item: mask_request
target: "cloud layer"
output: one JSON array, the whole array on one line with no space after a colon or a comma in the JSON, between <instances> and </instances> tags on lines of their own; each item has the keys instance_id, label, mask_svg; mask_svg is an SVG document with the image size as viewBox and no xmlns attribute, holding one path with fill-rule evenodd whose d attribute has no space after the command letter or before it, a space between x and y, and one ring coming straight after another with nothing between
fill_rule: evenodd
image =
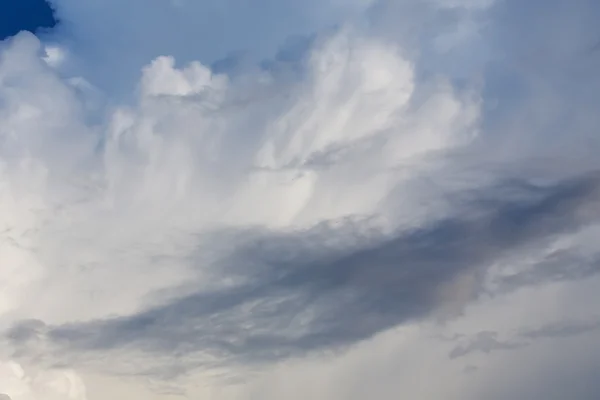
<instances>
[{"instance_id":1,"label":"cloud layer","mask_svg":"<svg viewBox=\"0 0 600 400\"><path fill-rule=\"evenodd\" d=\"M600 361L597 314L589 306L597 301L599 195L597 118L598 8L593 1L577 0L567 7L560 1L465 0L316 2L170 1L132 2L54 0L61 26L40 38L24 32L0 44L0 391L15 400L45 399L156 398L295 399L346 399L414 397L423 399L596 398L600 391L591 372Z\"/></svg>"}]
</instances>

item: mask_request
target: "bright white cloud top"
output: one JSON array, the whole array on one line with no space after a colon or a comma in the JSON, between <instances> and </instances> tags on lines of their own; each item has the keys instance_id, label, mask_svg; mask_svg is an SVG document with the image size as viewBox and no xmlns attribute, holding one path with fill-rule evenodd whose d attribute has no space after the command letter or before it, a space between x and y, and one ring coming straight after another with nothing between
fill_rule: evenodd
<instances>
[{"instance_id":1,"label":"bright white cloud top","mask_svg":"<svg viewBox=\"0 0 600 400\"><path fill-rule=\"evenodd\" d=\"M599 78L600 8L594 1L521 0L225 1L96 1L54 0L60 26L40 39L26 32L0 43L0 390L13 400L86 399L367 399L597 399L600 393L596 377L600 361L600 314L593 305L600 301L600 191Z\"/></svg>"}]
</instances>

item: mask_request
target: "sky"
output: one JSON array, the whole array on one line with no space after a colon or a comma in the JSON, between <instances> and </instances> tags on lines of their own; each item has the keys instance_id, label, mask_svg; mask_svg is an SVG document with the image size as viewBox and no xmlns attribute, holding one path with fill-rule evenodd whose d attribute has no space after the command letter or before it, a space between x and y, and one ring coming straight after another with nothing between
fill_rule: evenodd
<instances>
[{"instance_id":1,"label":"sky","mask_svg":"<svg viewBox=\"0 0 600 400\"><path fill-rule=\"evenodd\" d=\"M0 34L0 39L3 40L17 34L22 30L26 30L32 32L41 32L57 25L50 5L43 0L21 0L17 1L11 0L0 0Z\"/></svg>"},{"instance_id":2,"label":"sky","mask_svg":"<svg viewBox=\"0 0 600 400\"><path fill-rule=\"evenodd\" d=\"M591 400L600 398L600 315L595 306L600 300L600 146L599 125L600 4L594 0L256 0L50 0L56 26L45 12L25 12L4 21L13 2L1 2L0 83L0 400L171 400L175 399L264 400L461 399Z\"/></svg>"}]
</instances>

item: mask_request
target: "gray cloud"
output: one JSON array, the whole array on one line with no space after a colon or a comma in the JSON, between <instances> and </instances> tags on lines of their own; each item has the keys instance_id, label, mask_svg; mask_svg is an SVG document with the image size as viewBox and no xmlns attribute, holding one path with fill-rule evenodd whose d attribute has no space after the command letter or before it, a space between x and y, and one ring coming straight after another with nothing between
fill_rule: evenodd
<instances>
[{"instance_id":1,"label":"gray cloud","mask_svg":"<svg viewBox=\"0 0 600 400\"><path fill-rule=\"evenodd\" d=\"M449 353L449 357L453 359L465 356L475 352L481 352L488 354L497 350L512 350L517 349L525 345L521 343L515 343L497 340L498 335L497 332L485 331L486 332L481 332L476 335L466 344L457 346Z\"/></svg>"},{"instance_id":2,"label":"gray cloud","mask_svg":"<svg viewBox=\"0 0 600 400\"><path fill-rule=\"evenodd\" d=\"M451 360L480 352L487 354L498 351L507 351L520 349L535 344L541 340L557 338L568 338L577 336L596 331L600 328L600 321L595 321L562 321L558 323L544 325L534 329L525 329L515 334L510 338L505 340L498 339L499 333L494 331L483 331L471 336L465 337L461 335L455 338L462 343L453 348L448 355Z\"/></svg>"},{"instance_id":3,"label":"gray cloud","mask_svg":"<svg viewBox=\"0 0 600 400\"><path fill-rule=\"evenodd\" d=\"M243 283L232 287L195 293L131 316L51 327L47 335L53 342L71 349L98 351L128 348L175 357L198 353L218 354L222 362L246 361L255 362L274 360L317 350L331 349L355 343L393 326L429 315L448 298L440 299L440 290L463 274L480 274L494 261L517 251L536 248L557 235L574 231L597 218L593 205L597 201L598 181L596 175L583 177L544 187L522 185L520 200L502 200L502 194L515 188L501 186L485 190L485 198L497 198L492 202L474 199L466 209L466 213L442 220L410 232L403 232L351 250L327 252L315 245L314 239L336 232L310 232L303 234L279 235L264 233L250 234L244 243L239 243L223 267L227 272L244 278ZM479 349L490 351L508 346L487 335L471 345L453 352L454 357ZM12 340L27 337L27 329L14 329Z\"/></svg>"},{"instance_id":4,"label":"gray cloud","mask_svg":"<svg viewBox=\"0 0 600 400\"><path fill-rule=\"evenodd\" d=\"M532 339L563 338L579 335L595 331L600 329L600 321L563 321L557 324L548 325L535 329L524 332L520 336L524 338Z\"/></svg>"},{"instance_id":5,"label":"gray cloud","mask_svg":"<svg viewBox=\"0 0 600 400\"><path fill-rule=\"evenodd\" d=\"M551 254L525 271L519 272L499 278L495 282L498 292L509 292L524 286L530 286L553 282L581 280L594 276L600 272L600 259L598 255L581 255L569 250L562 250Z\"/></svg>"}]
</instances>

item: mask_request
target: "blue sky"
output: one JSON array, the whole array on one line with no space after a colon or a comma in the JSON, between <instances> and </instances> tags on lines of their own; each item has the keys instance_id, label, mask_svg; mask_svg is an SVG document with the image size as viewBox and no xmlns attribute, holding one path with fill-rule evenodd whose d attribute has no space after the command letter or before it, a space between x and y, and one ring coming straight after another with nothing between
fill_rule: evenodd
<instances>
[{"instance_id":1,"label":"blue sky","mask_svg":"<svg viewBox=\"0 0 600 400\"><path fill-rule=\"evenodd\" d=\"M26 30L34 32L39 29L49 28L55 25L55 21L50 6L43 0L21 0L17 1L11 0L2 0L0 3L0 40L16 34L22 30Z\"/></svg>"},{"instance_id":2,"label":"blue sky","mask_svg":"<svg viewBox=\"0 0 600 400\"><path fill-rule=\"evenodd\" d=\"M599 178L600 6L595 0L255 0L50 0L61 23L41 36L23 32L0 43L0 398L16 400L191 399L248 400L347 400L412 398L421 400L600 399L600 313L592 306L600 301L600 182ZM23 29L34 27L40 10L9 19Z\"/></svg>"}]
</instances>

